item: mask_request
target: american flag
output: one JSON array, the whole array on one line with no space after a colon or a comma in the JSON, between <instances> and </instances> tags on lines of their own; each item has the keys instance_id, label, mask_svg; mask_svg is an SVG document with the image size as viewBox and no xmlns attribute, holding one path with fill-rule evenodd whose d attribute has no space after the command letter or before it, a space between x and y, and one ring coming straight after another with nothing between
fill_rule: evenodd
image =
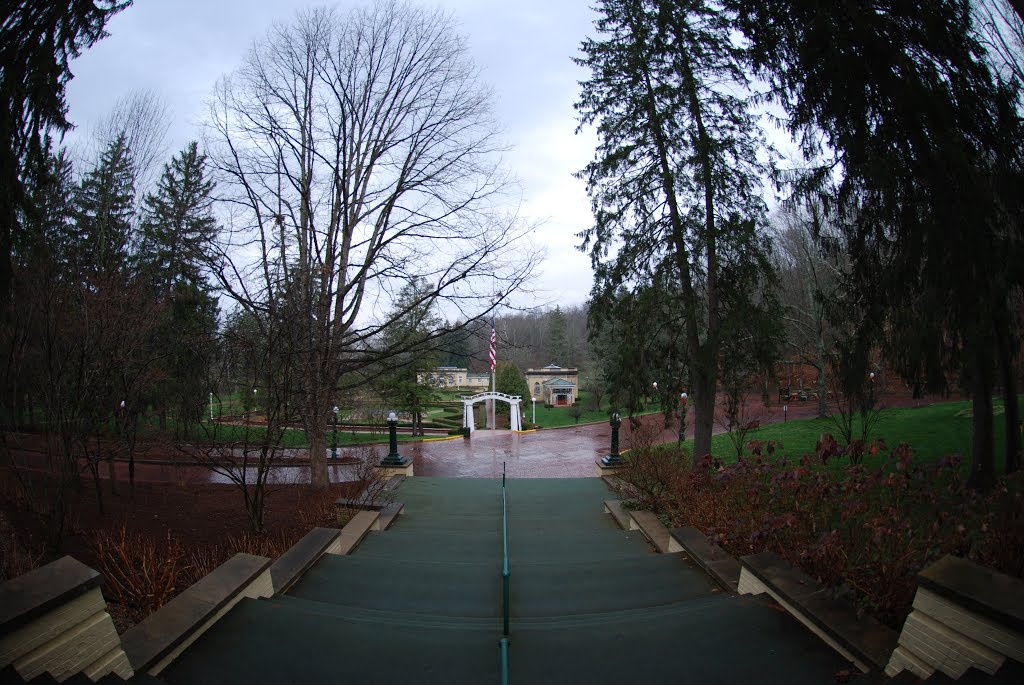
<instances>
[{"instance_id":1,"label":"american flag","mask_svg":"<svg viewBox=\"0 0 1024 685\"><path fill-rule=\"evenodd\" d=\"M496 330L494 324L494 320L492 317L491 326L490 342L489 353L490 367L492 374L495 370L496 366Z\"/></svg>"}]
</instances>

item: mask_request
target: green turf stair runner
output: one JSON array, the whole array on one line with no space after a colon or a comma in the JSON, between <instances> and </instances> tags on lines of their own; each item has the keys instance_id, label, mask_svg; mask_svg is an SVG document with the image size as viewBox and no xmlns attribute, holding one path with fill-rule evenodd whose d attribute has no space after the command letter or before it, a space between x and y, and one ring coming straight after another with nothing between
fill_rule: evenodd
<instances>
[{"instance_id":1,"label":"green turf stair runner","mask_svg":"<svg viewBox=\"0 0 1024 685\"><path fill-rule=\"evenodd\" d=\"M680 555L656 555L638 531L622 531L602 509L609 492L600 479L521 479L508 482L509 554L512 566L510 674L515 683L775 683L827 683L848 664L768 600L722 594L708 576ZM500 480L412 478L403 483L398 495L406 506L390 530L370 533L350 556L324 556L281 598L242 601L160 675L169 683L278 683L337 682L498 683L500 675L498 641L502 633L500 569L502 556Z\"/></svg>"}]
</instances>

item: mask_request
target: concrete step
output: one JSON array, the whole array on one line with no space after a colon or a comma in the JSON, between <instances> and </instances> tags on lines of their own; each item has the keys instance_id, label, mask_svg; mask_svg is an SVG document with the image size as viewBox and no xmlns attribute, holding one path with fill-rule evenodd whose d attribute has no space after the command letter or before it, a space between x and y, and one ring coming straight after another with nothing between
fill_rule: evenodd
<instances>
[{"instance_id":1,"label":"concrete step","mask_svg":"<svg viewBox=\"0 0 1024 685\"><path fill-rule=\"evenodd\" d=\"M835 682L835 673L851 666L785 613L763 601L720 593L711 597L645 609L566 617L513 621L512 676L516 681L541 684L575 682L614 683L632 682L655 683L749 683L811 685Z\"/></svg>"},{"instance_id":2,"label":"concrete step","mask_svg":"<svg viewBox=\"0 0 1024 685\"><path fill-rule=\"evenodd\" d=\"M588 562L528 564L517 563L512 566L511 614L517 618L592 614L666 605L710 596L717 589L714 583L702 572L677 555L652 555L607 560L599 564Z\"/></svg>"},{"instance_id":3,"label":"concrete step","mask_svg":"<svg viewBox=\"0 0 1024 685\"><path fill-rule=\"evenodd\" d=\"M368 536L353 553L353 557L415 561L454 562L452 563L472 562L501 564L502 543L500 531L411 531L401 528Z\"/></svg>"},{"instance_id":4,"label":"concrete step","mask_svg":"<svg viewBox=\"0 0 1024 685\"><path fill-rule=\"evenodd\" d=\"M316 683L339 682L369 683L373 682L462 683L498 682L499 672L496 631L483 631L476 622L438 622L428 627L414 622L382 620L382 616L352 616L311 615L310 611L283 603L244 599L160 675L169 685L188 684Z\"/></svg>"},{"instance_id":5,"label":"concrete step","mask_svg":"<svg viewBox=\"0 0 1024 685\"><path fill-rule=\"evenodd\" d=\"M494 617L480 618L421 614L373 608L346 606L285 595L272 598L264 598L259 601L307 614L313 620L321 616L381 625L384 630L385 626L400 625L429 629L435 627L463 627L486 631L501 631L501 621Z\"/></svg>"},{"instance_id":6,"label":"concrete step","mask_svg":"<svg viewBox=\"0 0 1024 685\"><path fill-rule=\"evenodd\" d=\"M288 591L288 596L341 605L430 615L484 618L500 615L500 565L492 559L486 563L437 561L396 561L389 559L362 558L358 554L346 557L325 556Z\"/></svg>"},{"instance_id":7,"label":"concrete step","mask_svg":"<svg viewBox=\"0 0 1024 685\"><path fill-rule=\"evenodd\" d=\"M510 557L513 564L554 564L580 562L600 563L608 560L639 558L656 555L640 531L577 531L569 535L562 535L549 531L510 531L509 538Z\"/></svg>"},{"instance_id":8,"label":"concrete step","mask_svg":"<svg viewBox=\"0 0 1024 685\"><path fill-rule=\"evenodd\" d=\"M446 531L455 533L463 531L489 531L500 532L501 528L500 512L484 516L474 515L433 515L424 513L400 514L389 529L393 531Z\"/></svg>"}]
</instances>

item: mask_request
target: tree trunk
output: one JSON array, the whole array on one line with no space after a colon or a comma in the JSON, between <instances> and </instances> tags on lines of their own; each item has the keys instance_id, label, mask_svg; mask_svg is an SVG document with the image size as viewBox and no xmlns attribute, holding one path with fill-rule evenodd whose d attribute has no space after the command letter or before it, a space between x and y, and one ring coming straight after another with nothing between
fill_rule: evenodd
<instances>
[{"instance_id":1,"label":"tree trunk","mask_svg":"<svg viewBox=\"0 0 1024 685\"><path fill-rule=\"evenodd\" d=\"M826 376L824 364L819 362L818 369L817 389L818 401L818 418L826 418L828 415L828 393L826 381Z\"/></svg>"},{"instance_id":2,"label":"tree trunk","mask_svg":"<svg viewBox=\"0 0 1024 685\"><path fill-rule=\"evenodd\" d=\"M1014 370L1014 355L1015 343L1012 332L1008 326L1004 323L997 329L999 361L1002 375L1006 440L1005 451L1005 473L1010 474L1020 468L1021 447L1020 418Z\"/></svg>"},{"instance_id":3,"label":"tree trunk","mask_svg":"<svg viewBox=\"0 0 1024 685\"><path fill-rule=\"evenodd\" d=\"M968 485L982 492L989 492L995 483L994 462L992 393L993 389L992 373L985 345L975 341L975 348L971 351L972 361L971 377L970 381L973 411L972 464Z\"/></svg>"},{"instance_id":4,"label":"tree trunk","mask_svg":"<svg viewBox=\"0 0 1024 685\"><path fill-rule=\"evenodd\" d=\"M111 488L111 494L114 495L118 494L117 491L116 468L114 457L112 454L107 461L108 467L108 478Z\"/></svg>"},{"instance_id":5,"label":"tree trunk","mask_svg":"<svg viewBox=\"0 0 1024 685\"><path fill-rule=\"evenodd\" d=\"M711 440L713 431L716 388L716 378L704 368L696 368L693 372L694 391L693 395L694 419L694 435L693 460L695 464L705 456L711 454Z\"/></svg>"},{"instance_id":6,"label":"tree trunk","mask_svg":"<svg viewBox=\"0 0 1024 685\"><path fill-rule=\"evenodd\" d=\"M310 474L312 488L323 490L329 486L329 479L327 465L327 426L326 413L323 419L307 420L306 432L309 445Z\"/></svg>"}]
</instances>

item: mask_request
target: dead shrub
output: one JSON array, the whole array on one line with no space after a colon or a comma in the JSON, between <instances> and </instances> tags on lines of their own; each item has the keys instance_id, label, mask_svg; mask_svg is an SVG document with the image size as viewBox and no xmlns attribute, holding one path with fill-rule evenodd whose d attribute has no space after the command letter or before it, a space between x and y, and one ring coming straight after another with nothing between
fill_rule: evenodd
<instances>
[{"instance_id":1,"label":"dead shrub","mask_svg":"<svg viewBox=\"0 0 1024 685\"><path fill-rule=\"evenodd\" d=\"M20 539L16 531L0 510L0 582L6 581L38 568L46 557L45 547L26 544Z\"/></svg>"},{"instance_id":2,"label":"dead shrub","mask_svg":"<svg viewBox=\"0 0 1024 685\"><path fill-rule=\"evenodd\" d=\"M617 473L620 484L620 494L628 506L665 513L675 510L674 493L679 489L678 480L689 473L689 454L680 447L669 445L656 445L661 431L648 426L641 426L630 433L630 449L624 456L626 465Z\"/></svg>"},{"instance_id":3,"label":"dead shrub","mask_svg":"<svg viewBox=\"0 0 1024 685\"><path fill-rule=\"evenodd\" d=\"M163 538L153 538L130 532L123 526L115 531L100 529L92 532L88 539L101 573L105 579L105 590L109 598L129 609L140 618L145 616L160 608L187 585L189 568L184 547L169 532Z\"/></svg>"},{"instance_id":4,"label":"dead shrub","mask_svg":"<svg viewBox=\"0 0 1024 685\"><path fill-rule=\"evenodd\" d=\"M945 554L964 556L1002 572L1020 577L1024 566L1024 473L1007 478L988 498L967 489L959 474L959 459L951 456L936 462L915 463L910 447L903 443L890 451L887 460L878 466L848 465L821 466L821 455L805 457L795 462L762 453L762 445L755 446L755 457L727 465L708 457L695 470L671 469L672 460L641 451L622 473L643 507L669 516L671 526L693 525L707 533L710 539L737 557L769 550L797 565L838 594L848 594L861 610L897 628L909 612L919 571Z\"/></svg>"}]
</instances>

